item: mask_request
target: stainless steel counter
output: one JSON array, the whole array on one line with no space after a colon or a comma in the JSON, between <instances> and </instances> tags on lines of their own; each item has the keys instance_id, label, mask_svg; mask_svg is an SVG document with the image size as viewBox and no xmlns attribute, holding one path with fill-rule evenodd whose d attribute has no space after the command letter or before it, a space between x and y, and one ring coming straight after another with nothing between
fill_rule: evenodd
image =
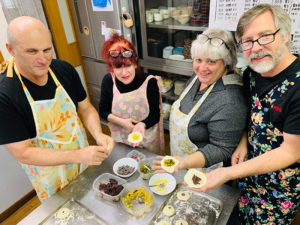
<instances>
[{"instance_id":1,"label":"stainless steel counter","mask_svg":"<svg viewBox=\"0 0 300 225\"><path fill-rule=\"evenodd\" d=\"M96 196L92 188L93 181L101 174L105 172L113 173L112 169L114 162L120 158L125 157L128 152L132 150L132 148L118 143L110 156L99 166L92 166L60 192L47 200L19 223L21 225L39 224L41 222L49 215L68 199L73 198L80 202L96 214L112 225L132 225L136 224L141 225L148 224L164 202L167 197L154 194L154 202L155 208L148 216L142 219L138 220L132 217L121 208L120 202L111 203L100 199ZM227 185L222 185L222 186L206 193L223 201L224 207L219 219L217 225L225 225L237 200L239 195L239 191ZM128 178L128 182L124 186L127 188L133 188L139 185L147 185L148 181L144 181L139 175L137 171L132 177ZM173 175L176 179L177 183L182 183L186 172L185 170ZM142 149L140 151L148 157L156 156L154 154Z\"/></svg>"}]
</instances>

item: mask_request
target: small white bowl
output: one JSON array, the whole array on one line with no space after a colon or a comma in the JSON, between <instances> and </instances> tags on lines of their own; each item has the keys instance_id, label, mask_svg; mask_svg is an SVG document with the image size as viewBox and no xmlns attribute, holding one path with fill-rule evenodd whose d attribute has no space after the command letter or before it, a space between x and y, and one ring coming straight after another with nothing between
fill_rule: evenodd
<instances>
[{"instance_id":1,"label":"small white bowl","mask_svg":"<svg viewBox=\"0 0 300 225\"><path fill-rule=\"evenodd\" d=\"M149 181L149 185L154 185L156 180L161 179L167 179L169 183L170 184L165 185L165 187L167 191L164 193L158 192L156 186L152 187L150 187L150 190L155 193L162 196L167 195L173 191L175 189L176 185L176 179L171 175L167 173L159 173L152 176Z\"/></svg>"},{"instance_id":2,"label":"small white bowl","mask_svg":"<svg viewBox=\"0 0 300 225\"><path fill-rule=\"evenodd\" d=\"M138 165L137 161L135 159L129 158L122 158L120 159L114 163L113 168L113 172L117 175L121 177L129 177L135 173L137 169ZM122 175L118 173L118 169L120 166L124 166L127 165L133 167L134 167L134 168L133 172L130 173L126 175Z\"/></svg>"}]
</instances>

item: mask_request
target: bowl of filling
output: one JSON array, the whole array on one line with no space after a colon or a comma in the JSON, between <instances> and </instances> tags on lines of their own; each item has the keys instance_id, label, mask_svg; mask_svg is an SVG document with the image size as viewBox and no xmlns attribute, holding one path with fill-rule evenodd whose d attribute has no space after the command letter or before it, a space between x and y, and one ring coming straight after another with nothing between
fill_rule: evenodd
<instances>
[{"instance_id":1,"label":"bowl of filling","mask_svg":"<svg viewBox=\"0 0 300 225\"><path fill-rule=\"evenodd\" d=\"M137 169L138 165L138 162L134 159L126 157L127 158L122 158L115 162L113 166L113 172L117 175L121 177L129 177L134 174Z\"/></svg>"},{"instance_id":2,"label":"bowl of filling","mask_svg":"<svg viewBox=\"0 0 300 225\"><path fill-rule=\"evenodd\" d=\"M167 173L160 173L152 176L149 181L149 186L151 191L159 195L167 195L173 191L176 187L176 179L171 175Z\"/></svg>"},{"instance_id":3,"label":"bowl of filling","mask_svg":"<svg viewBox=\"0 0 300 225\"><path fill-rule=\"evenodd\" d=\"M93 189L97 196L103 199L113 202L118 201L120 200L120 196L124 190L124 186L119 184L123 184L127 181L126 180L109 173L103 173L94 180L93 185Z\"/></svg>"},{"instance_id":4,"label":"bowl of filling","mask_svg":"<svg viewBox=\"0 0 300 225\"><path fill-rule=\"evenodd\" d=\"M150 157L140 161L139 164L139 171L141 175L141 177L145 180L146 180L150 179L153 174L154 176L155 170L152 168L154 164L153 163L154 160L159 160L155 157Z\"/></svg>"},{"instance_id":5,"label":"bowl of filling","mask_svg":"<svg viewBox=\"0 0 300 225\"><path fill-rule=\"evenodd\" d=\"M151 192L148 188L140 186L124 191L121 196L121 204L124 210L133 216L138 217L143 217L150 213L153 210L154 206L153 196Z\"/></svg>"}]
</instances>

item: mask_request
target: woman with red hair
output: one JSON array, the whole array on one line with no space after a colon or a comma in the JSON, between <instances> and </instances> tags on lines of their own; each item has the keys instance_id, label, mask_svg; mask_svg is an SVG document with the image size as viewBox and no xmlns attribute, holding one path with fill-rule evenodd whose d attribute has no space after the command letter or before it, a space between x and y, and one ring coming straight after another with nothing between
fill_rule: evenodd
<instances>
[{"instance_id":1,"label":"woman with red hair","mask_svg":"<svg viewBox=\"0 0 300 225\"><path fill-rule=\"evenodd\" d=\"M140 132L144 137L139 146L147 149L158 154L164 154L164 145L163 122L161 111L161 97L159 87L159 78L152 75L147 76L141 72L138 57L133 45L122 36L115 34L104 43L101 53L102 57L106 63L109 73L103 78L101 88L101 96L99 104L99 113L101 117L107 120L112 136L116 142L121 142L129 145L133 145L127 141L128 134L135 131Z\"/></svg>"}]
</instances>

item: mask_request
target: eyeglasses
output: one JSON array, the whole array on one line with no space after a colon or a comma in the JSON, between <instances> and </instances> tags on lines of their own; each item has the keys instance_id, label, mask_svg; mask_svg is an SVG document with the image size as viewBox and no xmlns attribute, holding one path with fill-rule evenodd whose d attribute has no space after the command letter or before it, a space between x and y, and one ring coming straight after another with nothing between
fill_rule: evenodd
<instances>
[{"instance_id":1,"label":"eyeglasses","mask_svg":"<svg viewBox=\"0 0 300 225\"><path fill-rule=\"evenodd\" d=\"M206 35L202 34L199 34L197 39L201 41L200 42L204 43L208 41L210 41L210 44L214 46L215 47L220 47L223 43L227 49L230 50L229 46L226 43L223 39L215 37L210 37Z\"/></svg>"},{"instance_id":2,"label":"eyeglasses","mask_svg":"<svg viewBox=\"0 0 300 225\"><path fill-rule=\"evenodd\" d=\"M246 51L252 49L255 42L256 42L261 46L269 44L275 41L275 36L280 30L279 28L276 32L269 34L264 35L255 40L250 40L240 43L239 44L240 48L244 51Z\"/></svg>"},{"instance_id":3,"label":"eyeglasses","mask_svg":"<svg viewBox=\"0 0 300 225\"><path fill-rule=\"evenodd\" d=\"M114 58L118 57L121 53L122 57L127 58L129 58L133 56L133 52L128 50L124 51L114 50L109 50L109 55Z\"/></svg>"}]
</instances>

